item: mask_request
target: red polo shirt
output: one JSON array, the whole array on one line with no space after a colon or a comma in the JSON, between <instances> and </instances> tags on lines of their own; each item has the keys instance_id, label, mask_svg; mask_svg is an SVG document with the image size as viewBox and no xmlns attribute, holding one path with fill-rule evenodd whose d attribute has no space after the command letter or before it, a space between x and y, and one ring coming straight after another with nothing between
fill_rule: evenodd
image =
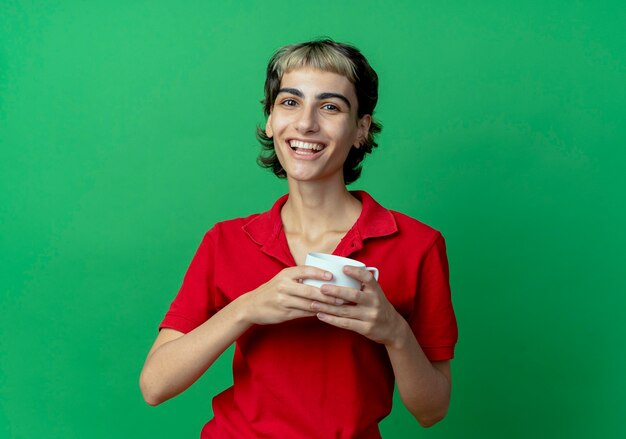
<instances>
[{"instance_id":1,"label":"red polo shirt","mask_svg":"<svg viewBox=\"0 0 626 439\"><path fill-rule=\"evenodd\" d=\"M380 438L378 424L391 410L395 378L385 347L353 332L333 327L312 317L275 325L253 326L237 340L233 365L234 385L215 397L213 401L214 418L202 429L202 438ZM405 215L383 208L367 192L355 191L354 195L362 202L362 211L357 221L335 249L334 254L353 258L380 269L379 282L388 299L409 323L421 347L431 361L451 359L457 338L457 326L451 301L444 239L438 231ZM280 212L287 199L286 194L267 212L216 224L205 236L190 265L180 290L160 326L187 333L200 325L237 297L253 290L287 267L295 265L283 229Z\"/></svg>"}]
</instances>

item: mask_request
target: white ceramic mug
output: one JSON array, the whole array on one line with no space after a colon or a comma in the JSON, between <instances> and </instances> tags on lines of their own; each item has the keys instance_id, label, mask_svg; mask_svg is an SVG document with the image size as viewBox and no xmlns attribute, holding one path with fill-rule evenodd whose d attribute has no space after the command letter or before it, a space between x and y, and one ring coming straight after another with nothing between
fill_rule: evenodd
<instances>
[{"instance_id":1,"label":"white ceramic mug","mask_svg":"<svg viewBox=\"0 0 626 439\"><path fill-rule=\"evenodd\" d=\"M320 288L323 284L330 284L348 287L356 289L361 289L361 282L343 273L343 267L347 265L363 268L373 273L376 280L378 280L379 272L377 268L373 267L367 267L361 262L353 259L322 253L312 252L314 253L308 253L305 261L305 265L312 266L331 272L333 276L333 280L304 279L302 283Z\"/></svg>"}]
</instances>

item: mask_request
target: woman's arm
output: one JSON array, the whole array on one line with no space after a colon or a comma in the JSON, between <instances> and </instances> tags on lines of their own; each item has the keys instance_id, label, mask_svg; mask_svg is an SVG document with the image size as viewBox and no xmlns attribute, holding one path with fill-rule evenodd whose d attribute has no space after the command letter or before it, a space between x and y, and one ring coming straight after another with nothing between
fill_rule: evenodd
<instances>
[{"instance_id":1,"label":"woman's arm","mask_svg":"<svg viewBox=\"0 0 626 439\"><path fill-rule=\"evenodd\" d=\"M163 328L160 332L148 355L140 376L140 388L146 402L150 405L155 406L179 394L193 384L234 341L250 326L245 320L240 304L234 301L217 313L203 324L187 334L168 328Z\"/></svg>"},{"instance_id":2,"label":"woman's arm","mask_svg":"<svg viewBox=\"0 0 626 439\"><path fill-rule=\"evenodd\" d=\"M272 279L258 288L241 296L226 306L201 325L187 334L168 328L162 329L148 355L140 376L140 388L146 402L151 405L157 405L179 394L195 382L236 339L254 324L272 324L303 317L316 315L309 306L313 300L331 302L335 299L323 295L317 288L300 283L300 279L310 279L329 280L333 275L318 268L301 266L284 269Z\"/></svg>"},{"instance_id":3,"label":"woman's arm","mask_svg":"<svg viewBox=\"0 0 626 439\"><path fill-rule=\"evenodd\" d=\"M444 418L447 412L450 400L451 386L451 380L450 361L440 361L430 362L419 345L407 322L398 314L399 319L398 332L393 341L385 345L393 368L400 397L404 404L423 427L430 427Z\"/></svg>"},{"instance_id":4,"label":"woman's arm","mask_svg":"<svg viewBox=\"0 0 626 439\"><path fill-rule=\"evenodd\" d=\"M403 403L422 426L429 427L445 417L450 400L451 378L449 361L430 362L419 345L409 325L387 300L380 286L369 271L355 267L346 266L343 271L348 275L361 281L364 286L362 290L328 285L322 285L321 292L327 296L356 304L356 306L345 306L313 302L312 309L318 311L317 318L330 324L357 332L385 346L392 364L399 392Z\"/></svg>"}]
</instances>

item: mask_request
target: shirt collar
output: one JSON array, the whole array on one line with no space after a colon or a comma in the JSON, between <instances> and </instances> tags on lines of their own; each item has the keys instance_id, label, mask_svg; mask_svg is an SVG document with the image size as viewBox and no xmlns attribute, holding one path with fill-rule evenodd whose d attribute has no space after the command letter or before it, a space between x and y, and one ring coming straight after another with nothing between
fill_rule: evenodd
<instances>
[{"instance_id":1,"label":"shirt collar","mask_svg":"<svg viewBox=\"0 0 626 439\"><path fill-rule=\"evenodd\" d=\"M337 247L334 253L343 256L347 256L351 253L360 250L363 246L363 241L367 239L387 236L397 232L398 228L393 214L378 203L365 191L351 191L351 194L361 201L362 205L361 213L355 224L348 232ZM281 216L281 210L288 198L288 193L277 200L269 211L255 216L245 223L242 228L247 235L256 243L261 246L264 252L279 259L287 265L295 265L284 234Z\"/></svg>"}]
</instances>

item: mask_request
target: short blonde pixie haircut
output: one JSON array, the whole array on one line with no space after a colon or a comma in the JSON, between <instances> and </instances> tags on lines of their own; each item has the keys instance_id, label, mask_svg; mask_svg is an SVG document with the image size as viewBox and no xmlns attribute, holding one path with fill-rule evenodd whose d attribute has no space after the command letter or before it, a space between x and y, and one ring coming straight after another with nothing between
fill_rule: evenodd
<instances>
[{"instance_id":1,"label":"short blonde pixie haircut","mask_svg":"<svg viewBox=\"0 0 626 439\"><path fill-rule=\"evenodd\" d=\"M279 90L283 74L298 68L310 67L343 75L351 81L354 85L357 98L357 117L360 118L366 114L372 116L372 121L366 141L358 148L352 147L344 164L344 180L346 185L355 181L360 177L362 169L362 162L365 156L378 146L374 136L382 130L382 125L373 119L373 114L378 98L378 76L367 60L358 49L350 45L336 42L330 39L321 39L298 44L284 46L277 50L268 63L264 91L266 96L262 102L265 116L269 116ZM286 178L286 174L275 153L273 139L267 136L265 132L261 127L257 127L257 137L262 146L262 150L257 159L258 165L272 170L274 174L280 178Z\"/></svg>"}]
</instances>

